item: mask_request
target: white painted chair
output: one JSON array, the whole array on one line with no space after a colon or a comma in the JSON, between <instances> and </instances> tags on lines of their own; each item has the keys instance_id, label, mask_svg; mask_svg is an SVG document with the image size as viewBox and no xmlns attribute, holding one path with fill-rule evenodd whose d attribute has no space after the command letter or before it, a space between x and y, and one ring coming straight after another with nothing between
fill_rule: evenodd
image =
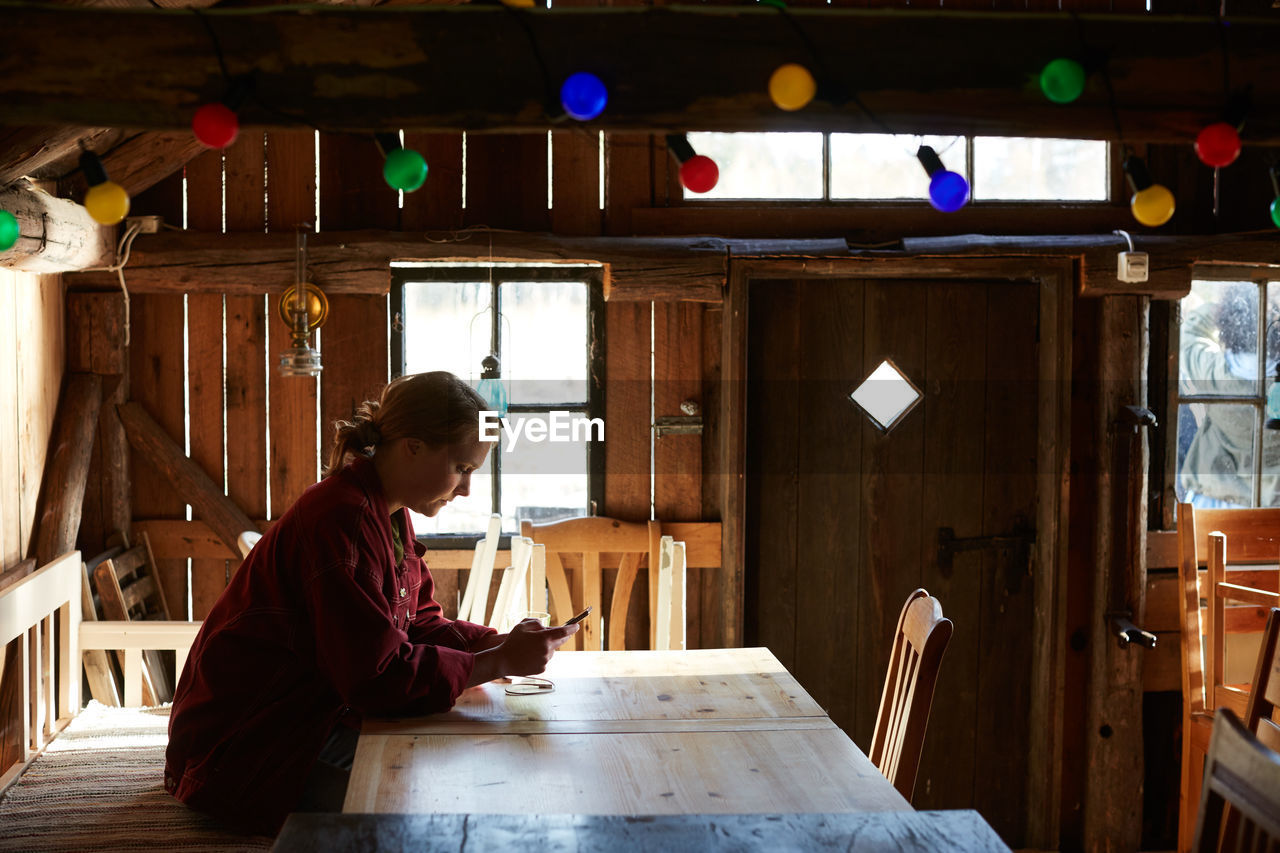
<instances>
[{"instance_id":1,"label":"white painted chair","mask_svg":"<svg viewBox=\"0 0 1280 853\"><path fill-rule=\"evenodd\" d=\"M476 545L468 581L458 613L459 619L480 624L488 624L486 617L489 593L501 532L501 515L493 514L490 518L486 534Z\"/></svg>"},{"instance_id":2,"label":"white painted chair","mask_svg":"<svg viewBox=\"0 0 1280 853\"><path fill-rule=\"evenodd\" d=\"M655 618L656 622L654 648L661 650L684 650L687 646L686 628L687 624L686 596L686 547L684 542L676 542L672 536L662 536L660 540L657 603Z\"/></svg>"}]
</instances>

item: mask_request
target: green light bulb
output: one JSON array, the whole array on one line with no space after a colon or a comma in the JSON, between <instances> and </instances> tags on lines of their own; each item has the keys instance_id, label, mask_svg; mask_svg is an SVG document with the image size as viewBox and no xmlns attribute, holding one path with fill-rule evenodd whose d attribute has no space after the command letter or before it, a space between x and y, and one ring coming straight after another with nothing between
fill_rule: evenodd
<instances>
[{"instance_id":1,"label":"green light bulb","mask_svg":"<svg viewBox=\"0 0 1280 853\"><path fill-rule=\"evenodd\" d=\"M15 216L9 211L0 210L0 251L7 251L15 245L20 235L20 226Z\"/></svg>"},{"instance_id":2,"label":"green light bulb","mask_svg":"<svg viewBox=\"0 0 1280 853\"><path fill-rule=\"evenodd\" d=\"M1280 228L1280 195L1270 204L1270 214L1273 222L1277 228Z\"/></svg>"},{"instance_id":3,"label":"green light bulb","mask_svg":"<svg viewBox=\"0 0 1280 853\"><path fill-rule=\"evenodd\" d=\"M398 148L386 154L383 171L384 179L391 188L411 193L421 187L425 181L428 173L428 166L421 154L410 149Z\"/></svg>"},{"instance_id":4,"label":"green light bulb","mask_svg":"<svg viewBox=\"0 0 1280 853\"><path fill-rule=\"evenodd\" d=\"M1085 84L1085 71L1078 61L1066 58L1058 58L1049 62L1041 72L1039 81L1042 91L1049 100L1062 104L1073 102L1082 94Z\"/></svg>"}]
</instances>

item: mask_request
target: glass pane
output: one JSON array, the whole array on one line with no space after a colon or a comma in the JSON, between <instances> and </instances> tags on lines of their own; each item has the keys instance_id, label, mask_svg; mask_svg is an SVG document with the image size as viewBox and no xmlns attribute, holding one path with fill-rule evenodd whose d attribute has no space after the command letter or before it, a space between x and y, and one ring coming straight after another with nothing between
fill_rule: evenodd
<instances>
[{"instance_id":1,"label":"glass pane","mask_svg":"<svg viewBox=\"0 0 1280 853\"><path fill-rule=\"evenodd\" d=\"M481 534L487 529L489 516L492 512L492 461L499 445L494 445L483 465L472 474L470 493L467 497L458 498L441 509L434 518L429 518L410 511L416 536L443 534Z\"/></svg>"},{"instance_id":2,"label":"glass pane","mask_svg":"<svg viewBox=\"0 0 1280 853\"><path fill-rule=\"evenodd\" d=\"M974 137L972 194L975 199L1104 201L1108 199L1108 147L1106 141L1030 138Z\"/></svg>"},{"instance_id":3,"label":"glass pane","mask_svg":"<svg viewBox=\"0 0 1280 853\"><path fill-rule=\"evenodd\" d=\"M880 429L888 431L919 399L920 395L913 385L890 361L885 360L876 369L850 396L872 419Z\"/></svg>"},{"instance_id":4,"label":"glass pane","mask_svg":"<svg viewBox=\"0 0 1280 853\"><path fill-rule=\"evenodd\" d=\"M902 135L832 133L831 138L831 198L836 199L928 199L929 177L915 155L921 144L933 147L947 169L962 175L966 174L966 140L962 137L946 137Z\"/></svg>"},{"instance_id":5,"label":"glass pane","mask_svg":"<svg viewBox=\"0 0 1280 853\"><path fill-rule=\"evenodd\" d=\"M504 531L518 531L522 517L540 522L588 515L588 432L579 420L575 436L573 420L586 418L581 412L562 414L561 427L567 440L551 440L556 425L544 414L512 415L513 431L519 429L518 437L504 436L502 461L502 511ZM547 424L547 439L532 441L525 432L533 421ZM590 438L599 438L599 432L592 432Z\"/></svg>"},{"instance_id":6,"label":"glass pane","mask_svg":"<svg viewBox=\"0 0 1280 853\"><path fill-rule=\"evenodd\" d=\"M1199 507L1247 507L1253 505L1253 453L1259 426L1257 411L1253 406L1219 403L1185 403L1179 406L1178 421L1178 447L1179 469L1177 492L1180 501L1188 501ZM1272 442L1268 441L1268 455L1272 452Z\"/></svg>"},{"instance_id":7,"label":"glass pane","mask_svg":"<svg viewBox=\"0 0 1280 853\"><path fill-rule=\"evenodd\" d=\"M503 376L508 379L509 401L514 404L586 403L588 393L587 373L588 357L589 292L586 282L505 282L501 285L500 304L504 319L502 326L502 354Z\"/></svg>"},{"instance_id":8,"label":"glass pane","mask_svg":"<svg viewBox=\"0 0 1280 853\"><path fill-rule=\"evenodd\" d=\"M719 168L719 180L710 192L699 194L683 190L684 199L819 199L823 198L822 165L822 134L805 132L739 133L717 133L695 132L686 135L695 152L711 157Z\"/></svg>"},{"instance_id":9,"label":"glass pane","mask_svg":"<svg viewBox=\"0 0 1280 853\"><path fill-rule=\"evenodd\" d=\"M1259 382L1258 321L1259 286L1251 282L1193 281L1191 293L1181 302L1180 353L1179 372L1180 392L1183 396L1206 395L1253 396L1261 393Z\"/></svg>"},{"instance_id":10,"label":"glass pane","mask_svg":"<svg viewBox=\"0 0 1280 853\"><path fill-rule=\"evenodd\" d=\"M490 286L484 282L406 282L404 286L405 304L405 330L403 334L406 373L446 370L475 385L479 378L481 360L488 352L490 340L488 313Z\"/></svg>"}]
</instances>

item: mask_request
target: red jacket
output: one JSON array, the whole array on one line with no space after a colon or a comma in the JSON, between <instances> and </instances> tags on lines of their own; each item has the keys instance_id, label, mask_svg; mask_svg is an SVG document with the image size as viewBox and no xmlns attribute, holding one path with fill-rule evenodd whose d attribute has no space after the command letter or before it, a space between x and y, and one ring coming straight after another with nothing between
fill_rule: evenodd
<instances>
[{"instance_id":1,"label":"red jacket","mask_svg":"<svg viewBox=\"0 0 1280 853\"><path fill-rule=\"evenodd\" d=\"M373 462L362 458L307 490L252 551L208 615L194 643L176 691L171 714L164 786L186 804L246 831L275 834L298 799L309 772L331 729L343 715L424 714L449 710L471 676L475 657L466 650L492 629L443 617L423 555L426 549L415 540L407 509L401 509L409 548L401 565L395 564L390 515Z\"/></svg>"}]
</instances>

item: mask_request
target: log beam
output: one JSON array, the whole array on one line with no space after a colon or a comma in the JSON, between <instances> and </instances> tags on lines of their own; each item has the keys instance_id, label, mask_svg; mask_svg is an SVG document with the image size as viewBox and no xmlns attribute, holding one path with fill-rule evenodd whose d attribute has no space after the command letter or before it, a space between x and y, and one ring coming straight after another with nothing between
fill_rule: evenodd
<instances>
[{"instance_id":1,"label":"log beam","mask_svg":"<svg viewBox=\"0 0 1280 853\"><path fill-rule=\"evenodd\" d=\"M309 277L329 294L388 293L392 261L591 263L605 264L605 297L632 300L672 299L719 302L728 264L726 241L709 238L565 238L510 232L478 230L424 238L397 232L332 232L313 235L308 242ZM295 280L296 238L291 234L234 233L225 235L189 232L172 232L137 237L125 275L131 293L209 291L240 295L281 292ZM119 287L113 273L82 273L65 278L71 287Z\"/></svg>"},{"instance_id":2,"label":"log beam","mask_svg":"<svg viewBox=\"0 0 1280 853\"><path fill-rule=\"evenodd\" d=\"M71 373L63 384L41 484L40 508L32 556L42 565L75 548L87 483L89 467L103 394L102 377L92 373Z\"/></svg>"},{"instance_id":3,"label":"log beam","mask_svg":"<svg viewBox=\"0 0 1280 853\"><path fill-rule=\"evenodd\" d=\"M392 261L598 263L605 265L606 298L615 301L681 300L720 303L731 258L796 257L816 259L859 258L871 265L883 259L908 256L935 261L935 269L945 271L945 258L998 257L1016 258L1067 257L1079 258L1081 295L1091 297L1124 294L1148 295L1158 299L1179 299L1189 291L1192 269L1223 264L1280 270L1280 232L1181 237L1137 235L1134 247L1151 255L1150 280L1133 285L1116 279L1116 254L1127 245L1121 236L1089 235L1013 237L977 235L906 239L894 250L851 250L843 240L730 240L718 238L566 238L517 232L493 231L491 250L487 231L457 232L425 239L403 232L326 232L312 237L308 246L311 278L329 293L387 293ZM244 295L280 292L294 280L295 239L287 234L170 232L137 237L125 275L131 292L219 292ZM118 289L118 280L108 272L68 273L64 278L73 289Z\"/></svg>"},{"instance_id":4,"label":"log beam","mask_svg":"<svg viewBox=\"0 0 1280 853\"><path fill-rule=\"evenodd\" d=\"M220 50L232 77L253 75L254 92L241 108L242 125L280 128L311 124L325 131L440 130L546 132L560 106L545 103L570 71L593 68L611 87L608 109L588 127L624 131L722 130L804 130L1026 136L1115 139L1118 124L1129 141L1191 141L1203 125L1220 119L1223 98L1220 24L1212 17L802 8L786 12L795 28L770 7L575 8L520 11L491 7L442 7L165 10L106 10L5 2L6 26L24 36L0 57L0 114L6 122L184 130L199 104L223 98L228 88L217 59ZM1268 84L1280 77L1280 19L1234 17L1229 44L1232 81L1254 84L1247 142L1280 145L1280 88ZM1115 119L1102 74L1092 73L1083 96L1069 107L1049 103L1031 82L1049 57L1079 55L1083 45L1106 60L1115 99ZM831 84L825 97L794 113L775 109L764 87L770 70L789 60L826 65ZM814 45L811 56L796 28Z\"/></svg>"},{"instance_id":5,"label":"log beam","mask_svg":"<svg viewBox=\"0 0 1280 853\"><path fill-rule=\"evenodd\" d=\"M138 402L127 402L117 407L132 447L148 458L173 485L177 493L191 504L197 514L232 553L239 553L238 540L240 533L258 529L247 516L196 463L192 461L164 430Z\"/></svg>"},{"instance_id":6,"label":"log beam","mask_svg":"<svg viewBox=\"0 0 1280 853\"><path fill-rule=\"evenodd\" d=\"M38 190L19 187L0 192L0 209L8 210L17 218L21 235L14 246L0 254L0 265L10 269L42 274L65 272L109 264L115 257L111 240L112 230L99 226L82 206Z\"/></svg>"}]
</instances>

